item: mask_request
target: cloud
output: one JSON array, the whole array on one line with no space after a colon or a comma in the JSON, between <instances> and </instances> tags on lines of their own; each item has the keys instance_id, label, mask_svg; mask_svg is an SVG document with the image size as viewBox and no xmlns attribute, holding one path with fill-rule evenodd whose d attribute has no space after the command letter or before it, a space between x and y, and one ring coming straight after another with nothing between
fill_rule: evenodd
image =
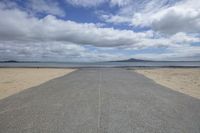
<instances>
[{"instance_id":1,"label":"cloud","mask_svg":"<svg viewBox=\"0 0 200 133\"><path fill-rule=\"evenodd\" d=\"M119 0L113 0L112 2L111 0L111 5L115 3L119 7L117 12L113 14L102 14L104 15L108 15L107 20L105 17L105 21L107 22L114 23L118 23L129 22L131 26L132 25L136 25L134 26L140 25L144 23L146 23L151 15L161 9L161 7L163 7L167 1L168 0L139 0L141 1L127 0L123 1ZM117 17L122 19L119 21L116 19L112 19L116 17ZM170 3L172 3L168 1L168 5ZM124 18L124 22L123 20Z\"/></svg>"},{"instance_id":2,"label":"cloud","mask_svg":"<svg viewBox=\"0 0 200 133\"><path fill-rule=\"evenodd\" d=\"M57 18L51 15L45 17L40 19L32 15L20 10L16 8L12 9L8 9L1 5L0 12L0 18L6 18L4 19L0 19L0 60L10 60L8 59L24 60L57 61L89 61L110 60L124 57L120 54L109 54L109 52L103 52L98 50L94 51L88 50L84 46L90 45L96 47L114 47L124 45L132 44L137 37L143 37L147 35L143 34L137 34L131 31L125 31L116 30L112 28L101 28L98 24L86 23L78 23L71 21L65 21ZM132 36L127 38L127 34ZM126 42L128 38L130 42Z\"/></svg>"},{"instance_id":3,"label":"cloud","mask_svg":"<svg viewBox=\"0 0 200 133\"><path fill-rule=\"evenodd\" d=\"M75 6L90 7L94 7L99 5L107 1L108 0L67 0L65 1Z\"/></svg>"},{"instance_id":4,"label":"cloud","mask_svg":"<svg viewBox=\"0 0 200 133\"><path fill-rule=\"evenodd\" d=\"M111 6L119 6L119 7L127 5L133 2L132 0L67 0L65 1L75 6L88 7L94 7L99 6L104 3L106 3L110 5Z\"/></svg>"},{"instance_id":5,"label":"cloud","mask_svg":"<svg viewBox=\"0 0 200 133\"><path fill-rule=\"evenodd\" d=\"M164 21L170 8L167 7L154 9L163 11L158 14L155 13L151 18L151 14L147 21L142 21L146 12L135 14L131 18L127 17L128 8L130 4L123 3L120 1L111 1L113 6L117 6L121 8L118 16L113 16L112 20L109 15L103 17L117 23L121 23L125 22L133 25L144 26L149 26L153 29L147 31L135 32L132 30L122 30L111 28L107 28L102 25L91 23L80 23L68 20L59 19L47 10L44 8L37 12L46 12L47 14L51 14L41 18L38 18L33 14L26 10L20 9L13 3L0 3L0 19L0 31L0 60L14 59L23 60L42 60L46 61L51 60L61 61L65 60L70 61L72 60L77 61L81 60L86 61L113 60L129 58L130 57L164 59L180 58L199 57L199 47L190 46L195 43L200 43L200 40L197 26L198 22L191 20L191 29L186 25L184 30L182 25L178 25L172 29L168 28L164 28L167 24L171 24L173 22ZM168 53L156 54L148 53L133 55L125 53L128 51L140 50L147 48L163 48L167 49ZM150 10L151 4L146 1L148 6L142 7L145 11ZM181 16L190 16L198 18L198 16L194 13L189 14L185 13L186 14ZM109 48L111 48L118 52L110 53ZM138 20L133 22L135 15L137 15ZM178 21L178 17L170 21ZM94 47L91 51L87 46ZM108 50L101 51L102 47L103 48ZM182 5L179 2L178 5ZM182 22L186 24L186 21ZM34 10L37 11L36 7ZM31 7L33 7L34 3Z\"/></svg>"},{"instance_id":6,"label":"cloud","mask_svg":"<svg viewBox=\"0 0 200 133\"><path fill-rule=\"evenodd\" d=\"M189 0L191 1L187 1L180 3L181 4L169 8L164 10L159 13L158 12L156 17L156 14L152 21L152 27L154 30L169 34L174 34L178 32L183 32L192 33L190 32L196 33L200 33L200 3L199 1Z\"/></svg>"},{"instance_id":7,"label":"cloud","mask_svg":"<svg viewBox=\"0 0 200 133\"><path fill-rule=\"evenodd\" d=\"M2 55L1 60L6 60L6 58L16 59L23 60L43 60L41 59L47 60L49 59L59 61L66 60L70 60L70 58L75 57L79 57L81 52L83 52L86 50L82 47L74 44L68 43L67 45L60 42L28 42L12 41L1 41L0 44L0 55Z\"/></svg>"},{"instance_id":8,"label":"cloud","mask_svg":"<svg viewBox=\"0 0 200 133\"><path fill-rule=\"evenodd\" d=\"M81 45L93 45L99 47L110 47L126 45L133 45L139 41L140 41L140 38L144 38L148 37L148 33L136 33L132 31L128 30L118 30L111 28L103 28L96 25L92 23L78 23L71 21L66 21L62 20L50 15L40 19L31 16L26 13L16 9L12 10L7 9L5 10L0 10L0 18L6 18L0 20L0 39L5 41L8 40L32 41L56 41L69 42Z\"/></svg>"},{"instance_id":9,"label":"cloud","mask_svg":"<svg viewBox=\"0 0 200 133\"><path fill-rule=\"evenodd\" d=\"M161 60L161 61L163 60L178 61L176 60L181 61L199 61L200 57L200 47L194 46L184 45L186 46L176 47L171 47L167 49L166 48L166 52L160 53L148 53L138 54L134 55L135 58L151 60L159 60L157 61Z\"/></svg>"},{"instance_id":10,"label":"cloud","mask_svg":"<svg viewBox=\"0 0 200 133\"><path fill-rule=\"evenodd\" d=\"M99 49L93 50L92 51L80 45L69 43L64 43L55 41L55 42L50 41L48 42L26 42L26 43L18 41L19 42L9 41L0 41L0 60L11 60L32 61L55 61L59 62L66 61L70 61L74 62L75 61L80 62L88 61L86 62L95 61L108 61L112 60L125 59L129 57L119 53L112 54L114 53L109 53L108 49L107 49L103 51Z\"/></svg>"},{"instance_id":11,"label":"cloud","mask_svg":"<svg viewBox=\"0 0 200 133\"><path fill-rule=\"evenodd\" d=\"M134 1L132 0L110 0L110 5L115 6L119 6L120 7L125 6L132 3Z\"/></svg>"},{"instance_id":12,"label":"cloud","mask_svg":"<svg viewBox=\"0 0 200 133\"><path fill-rule=\"evenodd\" d=\"M106 21L108 23L118 24L121 23L119 24L124 23L130 23L131 19L129 18L118 15L106 14L102 14L100 17L100 19Z\"/></svg>"},{"instance_id":13,"label":"cloud","mask_svg":"<svg viewBox=\"0 0 200 133\"><path fill-rule=\"evenodd\" d=\"M60 16L64 16L65 14L65 12L60 8L59 3L53 0L28 0L27 3L27 7L36 13L43 13L55 15Z\"/></svg>"},{"instance_id":14,"label":"cloud","mask_svg":"<svg viewBox=\"0 0 200 133\"><path fill-rule=\"evenodd\" d=\"M1 1L0 2L0 8L9 9L21 9L29 13L30 14L34 15L41 14L41 13L44 14L49 14L63 17L64 15L65 17L65 13L64 11L60 6L58 2L53 0L29 0L23 1L23 6L20 6L17 2L21 1L19 0L17 1L3 0Z\"/></svg>"},{"instance_id":15,"label":"cloud","mask_svg":"<svg viewBox=\"0 0 200 133\"><path fill-rule=\"evenodd\" d=\"M102 18L105 22L118 24L125 23L129 23L130 26L143 27L147 27L151 28L156 31L167 34L175 34L179 32L194 33L199 33L200 31L200 1L192 0L178 0L174 1L162 0L157 0L151 1L144 0L140 1L132 1L132 4L125 4L119 8L119 11L115 14L101 14L100 18Z\"/></svg>"},{"instance_id":16,"label":"cloud","mask_svg":"<svg viewBox=\"0 0 200 133\"><path fill-rule=\"evenodd\" d=\"M49 15L41 19L39 19L29 15L26 13L16 9L12 10L5 9L7 10L0 10L0 18L6 18L0 20L0 39L4 41L9 41L11 40L16 41L21 41L28 42L32 41L37 42L54 41L67 42L73 43L79 45L92 45L98 47L130 47L137 48L155 46L153 47L166 46L181 43L185 41L187 42L190 41L198 42L200 40L197 37L184 34L185 33L174 35L174 37L179 38L176 36L180 35L182 39L178 39L182 42L176 42L173 40L179 40L171 37L159 37L158 39L152 38L155 36L153 31L143 32L134 32L130 30L118 30L111 28L104 28L92 23L78 23L71 21L67 21L59 19L53 16ZM165 43L169 41L171 43Z\"/></svg>"}]
</instances>

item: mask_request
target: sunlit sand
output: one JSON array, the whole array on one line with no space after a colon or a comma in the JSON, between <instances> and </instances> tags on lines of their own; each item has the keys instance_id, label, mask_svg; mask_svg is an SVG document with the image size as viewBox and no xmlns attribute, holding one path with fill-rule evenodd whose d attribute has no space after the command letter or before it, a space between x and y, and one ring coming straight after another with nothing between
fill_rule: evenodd
<instances>
[{"instance_id":1,"label":"sunlit sand","mask_svg":"<svg viewBox=\"0 0 200 133\"><path fill-rule=\"evenodd\" d=\"M177 69L173 68L161 68L159 69L146 69L136 70L136 72L137 72L144 75L153 80L157 83L162 85L179 92L195 97L200 99L200 69L198 68L188 68L184 69L178 68Z\"/></svg>"},{"instance_id":2,"label":"sunlit sand","mask_svg":"<svg viewBox=\"0 0 200 133\"><path fill-rule=\"evenodd\" d=\"M71 72L75 71L75 69L58 69L42 68L36 69L38 68L0 68L0 99L2 99L9 96L19 92L28 88L36 86L55 78L62 76Z\"/></svg>"}]
</instances>

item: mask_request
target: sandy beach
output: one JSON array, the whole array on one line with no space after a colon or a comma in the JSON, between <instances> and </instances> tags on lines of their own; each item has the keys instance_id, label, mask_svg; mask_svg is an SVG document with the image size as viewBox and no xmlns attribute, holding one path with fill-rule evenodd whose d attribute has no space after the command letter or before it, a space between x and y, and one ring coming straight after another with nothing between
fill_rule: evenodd
<instances>
[{"instance_id":1,"label":"sandy beach","mask_svg":"<svg viewBox=\"0 0 200 133\"><path fill-rule=\"evenodd\" d=\"M59 69L41 68L4 68L0 68L0 99L2 99L9 96L19 92L28 88L36 86L55 78L62 76L71 72L75 71L75 69Z\"/></svg>"},{"instance_id":2,"label":"sandy beach","mask_svg":"<svg viewBox=\"0 0 200 133\"><path fill-rule=\"evenodd\" d=\"M174 90L191 96L196 98L200 99L200 69L198 68L182 68L184 69L178 68L162 68L158 69L146 69L134 70L137 72L144 75L149 78L153 80L157 83L167 87Z\"/></svg>"}]
</instances>

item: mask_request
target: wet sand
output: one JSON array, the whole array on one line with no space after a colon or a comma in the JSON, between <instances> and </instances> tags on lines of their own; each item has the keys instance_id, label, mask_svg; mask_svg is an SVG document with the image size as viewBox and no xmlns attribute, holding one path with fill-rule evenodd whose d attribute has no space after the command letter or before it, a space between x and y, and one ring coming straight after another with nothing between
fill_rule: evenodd
<instances>
[{"instance_id":1,"label":"wet sand","mask_svg":"<svg viewBox=\"0 0 200 133\"><path fill-rule=\"evenodd\" d=\"M157 83L162 85L179 92L192 96L196 98L200 99L200 68L161 68L157 69L146 69L134 70L137 72L144 75L149 78L153 80Z\"/></svg>"},{"instance_id":2,"label":"wet sand","mask_svg":"<svg viewBox=\"0 0 200 133\"><path fill-rule=\"evenodd\" d=\"M0 68L0 99L2 99L9 96L24 90L28 88L36 86L55 78L62 76L71 72L75 71L75 69L59 69L41 68Z\"/></svg>"}]
</instances>

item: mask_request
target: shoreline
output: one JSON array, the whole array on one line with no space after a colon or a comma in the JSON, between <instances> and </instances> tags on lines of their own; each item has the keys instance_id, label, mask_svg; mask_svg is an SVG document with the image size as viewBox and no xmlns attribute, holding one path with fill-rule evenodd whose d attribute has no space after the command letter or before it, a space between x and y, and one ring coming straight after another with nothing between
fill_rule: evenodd
<instances>
[{"instance_id":1,"label":"shoreline","mask_svg":"<svg viewBox=\"0 0 200 133\"><path fill-rule=\"evenodd\" d=\"M166 62L166 61L164 62L58 62L60 63L54 62L33 62L35 63L29 62L21 62L14 63L10 62L6 63L0 63L0 68L40 68L200 68L200 61L192 61L188 62L178 61L180 62L175 61L171 62Z\"/></svg>"},{"instance_id":2,"label":"shoreline","mask_svg":"<svg viewBox=\"0 0 200 133\"><path fill-rule=\"evenodd\" d=\"M57 67L45 66L44 67L40 66L36 67L37 66L29 66L31 67L27 66L0 66L0 70L2 68L24 68L43 69L43 68L46 69L50 68L51 70L51 68L54 69L74 69L89 68L123 68L131 70L134 69L143 68L145 69L148 68L146 69L151 68L200 68L200 66L81 66L65 67L66 66L60 67L61 66Z\"/></svg>"}]
</instances>

